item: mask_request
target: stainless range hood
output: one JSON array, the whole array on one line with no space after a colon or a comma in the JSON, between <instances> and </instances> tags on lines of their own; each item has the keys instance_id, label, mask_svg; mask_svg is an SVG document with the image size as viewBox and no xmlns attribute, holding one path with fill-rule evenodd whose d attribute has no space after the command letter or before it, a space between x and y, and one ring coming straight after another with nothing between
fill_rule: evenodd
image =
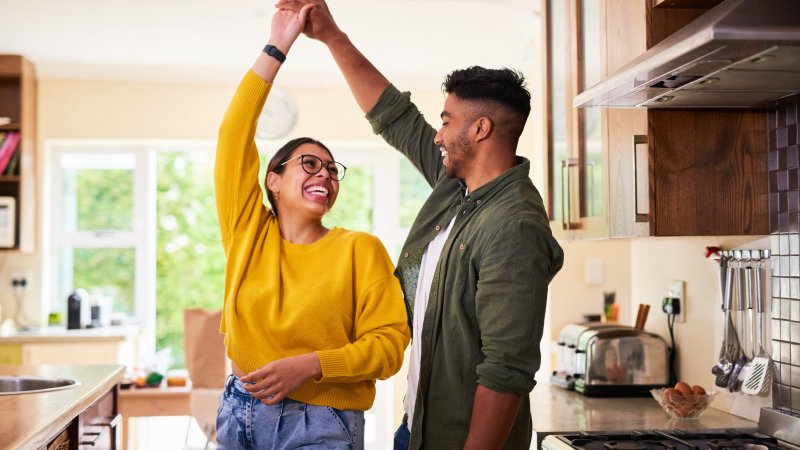
<instances>
[{"instance_id":1,"label":"stainless range hood","mask_svg":"<svg viewBox=\"0 0 800 450\"><path fill-rule=\"evenodd\" d=\"M742 108L757 107L774 100L800 92L800 0L726 0L647 51L614 74L577 96L572 103L576 107L602 106L609 107L682 108L712 107L717 108Z\"/></svg>"}]
</instances>

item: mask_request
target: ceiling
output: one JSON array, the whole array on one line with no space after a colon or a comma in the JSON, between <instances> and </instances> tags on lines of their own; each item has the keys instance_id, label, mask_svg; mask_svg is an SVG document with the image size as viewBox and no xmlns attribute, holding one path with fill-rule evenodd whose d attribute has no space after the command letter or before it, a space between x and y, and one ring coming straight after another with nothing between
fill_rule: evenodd
<instances>
[{"instance_id":1,"label":"ceiling","mask_svg":"<svg viewBox=\"0 0 800 450\"><path fill-rule=\"evenodd\" d=\"M39 78L125 79L162 81L211 82L236 80L250 66L267 39L274 1L236 0L145 0L131 1L109 0L0 0L3 22L0 32L0 53L23 54L35 63ZM515 67L527 73L535 68L539 43L538 0L329 0L329 5L338 23L368 58L394 82L401 78L407 83L438 86L445 75L453 69L477 64L489 67ZM320 43L302 37L294 46L280 75L282 83L305 86L336 85L343 81L327 51Z\"/></svg>"}]
</instances>

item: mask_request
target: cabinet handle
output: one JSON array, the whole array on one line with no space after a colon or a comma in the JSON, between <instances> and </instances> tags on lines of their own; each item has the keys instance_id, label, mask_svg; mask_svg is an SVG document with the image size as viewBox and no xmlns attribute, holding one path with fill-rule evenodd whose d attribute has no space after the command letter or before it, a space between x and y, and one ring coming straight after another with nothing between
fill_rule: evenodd
<instances>
[{"instance_id":1,"label":"cabinet handle","mask_svg":"<svg viewBox=\"0 0 800 450\"><path fill-rule=\"evenodd\" d=\"M82 433L80 444L82 446L94 446L103 435L112 429L116 428L119 424L122 418L121 414L117 414L106 423L95 423L88 426L102 428L102 431L87 431Z\"/></svg>"},{"instance_id":2,"label":"cabinet handle","mask_svg":"<svg viewBox=\"0 0 800 450\"><path fill-rule=\"evenodd\" d=\"M633 135L633 144L632 148L633 152L633 173L634 195L634 208L635 222L643 222L645 223L649 221L649 212L640 213L639 208L638 195L639 197L638 182L638 175L637 146L640 144L648 144L647 135Z\"/></svg>"},{"instance_id":3,"label":"cabinet handle","mask_svg":"<svg viewBox=\"0 0 800 450\"><path fill-rule=\"evenodd\" d=\"M562 229L569 230L578 227L571 220L570 189L570 183L569 168L578 165L578 160L574 158L569 158L561 161L561 177L562 189L561 193L562 195L561 199L562 209Z\"/></svg>"}]
</instances>

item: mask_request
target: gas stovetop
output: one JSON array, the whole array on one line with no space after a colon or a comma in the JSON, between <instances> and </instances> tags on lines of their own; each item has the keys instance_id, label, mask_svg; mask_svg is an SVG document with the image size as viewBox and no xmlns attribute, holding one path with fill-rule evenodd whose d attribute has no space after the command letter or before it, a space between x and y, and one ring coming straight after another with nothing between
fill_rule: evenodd
<instances>
[{"instance_id":1,"label":"gas stovetop","mask_svg":"<svg viewBox=\"0 0 800 450\"><path fill-rule=\"evenodd\" d=\"M703 449L721 449L764 450L779 449L798 450L798 447L780 441L773 437L759 433L754 429L740 429L730 430L721 429L717 430L645 430L586 432L546 436L541 447L546 450L569 449L635 450L666 449L684 450Z\"/></svg>"}]
</instances>

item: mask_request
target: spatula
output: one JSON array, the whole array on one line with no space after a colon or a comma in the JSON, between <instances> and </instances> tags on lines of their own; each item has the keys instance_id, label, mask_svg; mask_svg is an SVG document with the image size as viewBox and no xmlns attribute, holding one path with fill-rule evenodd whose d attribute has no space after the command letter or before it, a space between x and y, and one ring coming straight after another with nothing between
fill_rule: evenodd
<instances>
[{"instance_id":1,"label":"spatula","mask_svg":"<svg viewBox=\"0 0 800 450\"><path fill-rule=\"evenodd\" d=\"M770 354L766 352L763 346L763 324L764 298L762 288L762 284L761 271L764 266L764 262L760 259L757 265L755 265L754 277L754 286L756 297L755 301L758 314L757 330L758 342L758 352L751 361L750 367L746 377L742 384L742 392L755 395L762 393L771 381L771 367L772 363Z\"/></svg>"}]
</instances>

